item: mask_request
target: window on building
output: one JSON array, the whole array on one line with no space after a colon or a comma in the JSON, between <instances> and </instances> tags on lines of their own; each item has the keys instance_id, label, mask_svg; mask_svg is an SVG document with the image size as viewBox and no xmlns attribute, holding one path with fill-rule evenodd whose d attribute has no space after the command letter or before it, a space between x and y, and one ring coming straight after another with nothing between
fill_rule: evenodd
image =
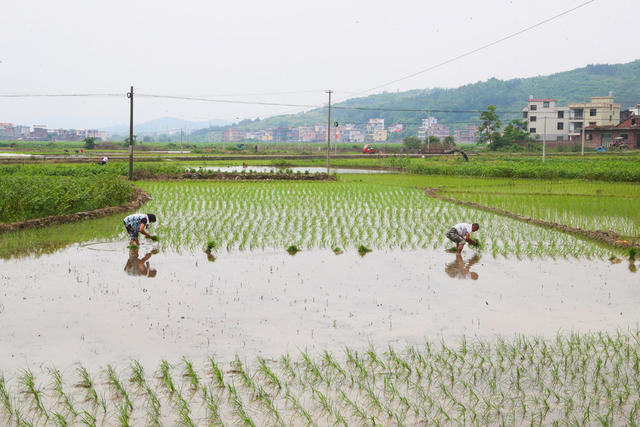
<instances>
[{"instance_id":1,"label":"window on building","mask_svg":"<svg viewBox=\"0 0 640 427\"><path fill-rule=\"evenodd\" d=\"M558 111L557 114L557 118L559 119L563 119L564 117L564 111Z\"/></svg>"},{"instance_id":2,"label":"window on building","mask_svg":"<svg viewBox=\"0 0 640 427\"><path fill-rule=\"evenodd\" d=\"M610 122L612 120L612 116L610 114L609 119Z\"/></svg>"},{"instance_id":3,"label":"window on building","mask_svg":"<svg viewBox=\"0 0 640 427\"><path fill-rule=\"evenodd\" d=\"M596 126L596 122L589 122L589 126Z\"/></svg>"},{"instance_id":4,"label":"window on building","mask_svg":"<svg viewBox=\"0 0 640 427\"><path fill-rule=\"evenodd\" d=\"M562 141L564 140L564 136L560 135L558 136L557 137L557 141Z\"/></svg>"},{"instance_id":5,"label":"window on building","mask_svg":"<svg viewBox=\"0 0 640 427\"><path fill-rule=\"evenodd\" d=\"M530 119L528 119L532 122L536 122L537 118L536 116L530 116Z\"/></svg>"},{"instance_id":6,"label":"window on building","mask_svg":"<svg viewBox=\"0 0 640 427\"><path fill-rule=\"evenodd\" d=\"M558 124L557 122L557 130L563 130L564 128L564 124L563 122L559 122Z\"/></svg>"},{"instance_id":7,"label":"window on building","mask_svg":"<svg viewBox=\"0 0 640 427\"><path fill-rule=\"evenodd\" d=\"M522 117L526 119L528 116L528 112L524 111L522 115Z\"/></svg>"},{"instance_id":8,"label":"window on building","mask_svg":"<svg viewBox=\"0 0 640 427\"><path fill-rule=\"evenodd\" d=\"M549 108L549 103L548 101L544 101L543 104L543 108Z\"/></svg>"},{"instance_id":9,"label":"window on building","mask_svg":"<svg viewBox=\"0 0 640 427\"><path fill-rule=\"evenodd\" d=\"M628 138L628 134L621 134L622 140L627 140Z\"/></svg>"},{"instance_id":10,"label":"window on building","mask_svg":"<svg viewBox=\"0 0 640 427\"><path fill-rule=\"evenodd\" d=\"M590 116L596 116L596 109L590 109Z\"/></svg>"},{"instance_id":11,"label":"window on building","mask_svg":"<svg viewBox=\"0 0 640 427\"><path fill-rule=\"evenodd\" d=\"M603 133L601 136L601 145L605 147L609 147L611 142L611 134L609 133Z\"/></svg>"},{"instance_id":12,"label":"window on building","mask_svg":"<svg viewBox=\"0 0 640 427\"><path fill-rule=\"evenodd\" d=\"M537 105L533 104L531 105L530 106L530 110L533 111L537 110Z\"/></svg>"},{"instance_id":13,"label":"window on building","mask_svg":"<svg viewBox=\"0 0 640 427\"><path fill-rule=\"evenodd\" d=\"M530 132L531 134L535 134L536 132L536 128L530 128Z\"/></svg>"}]
</instances>

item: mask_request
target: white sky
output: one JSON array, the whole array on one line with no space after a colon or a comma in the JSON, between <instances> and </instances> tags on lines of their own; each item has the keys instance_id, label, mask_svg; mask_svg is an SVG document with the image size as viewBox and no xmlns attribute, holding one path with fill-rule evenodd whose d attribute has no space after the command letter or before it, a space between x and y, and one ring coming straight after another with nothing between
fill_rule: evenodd
<instances>
[{"instance_id":1,"label":"white sky","mask_svg":"<svg viewBox=\"0 0 640 427\"><path fill-rule=\"evenodd\" d=\"M99 127L128 123L128 101L124 95L132 84L136 93L213 97L224 99L306 104L326 104L325 89L333 89L336 100L419 71L496 40L585 2L587 0L469 0L447 1L419 0L322 0L219 1L109 0L10 0L3 3L0 14L0 94L35 93L123 93L122 98L0 98L0 121L26 125L46 124L50 127ZM550 74L596 63L623 63L639 58L629 41L638 39L638 0L596 0L586 6L531 31L437 69L372 92L439 87L454 87L494 77L504 79ZM252 118L302 110L297 108L135 98L135 123L165 116L194 120ZM295 94L272 94L283 92L304 92Z\"/></svg>"}]
</instances>

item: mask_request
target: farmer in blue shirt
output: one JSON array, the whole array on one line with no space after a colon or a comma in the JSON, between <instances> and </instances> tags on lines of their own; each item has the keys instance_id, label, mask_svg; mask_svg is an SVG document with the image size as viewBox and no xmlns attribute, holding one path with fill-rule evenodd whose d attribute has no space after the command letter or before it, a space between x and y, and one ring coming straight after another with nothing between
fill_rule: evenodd
<instances>
[{"instance_id":1,"label":"farmer in blue shirt","mask_svg":"<svg viewBox=\"0 0 640 427\"><path fill-rule=\"evenodd\" d=\"M151 239L153 237L144 230L149 226L149 224L156 221L156 216L150 213L146 214L132 214L126 217L123 221L130 238L130 245L134 243L139 246L138 234L141 233L147 237Z\"/></svg>"},{"instance_id":2,"label":"farmer in blue shirt","mask_svg":"<svg viewBox=\"0 0 640 427\"><path fill-rule=\"evenodd\" d=\"M471 243L469 244L477 245L478 243L470 237L470 233L479 230L479 224L475 223L471 224L465 223L459 223L454 226L446 233L446 237L457 245L456 247L456 251L459 256L466 242Z\"/></svg>"}]
</instances>

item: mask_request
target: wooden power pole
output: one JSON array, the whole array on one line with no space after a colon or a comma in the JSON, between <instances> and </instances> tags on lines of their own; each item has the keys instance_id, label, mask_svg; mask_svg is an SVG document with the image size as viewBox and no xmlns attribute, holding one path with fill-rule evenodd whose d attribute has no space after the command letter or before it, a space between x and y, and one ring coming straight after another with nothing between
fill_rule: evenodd
<instances>
[{"instance_id":1,"label":"wooden power pole","mask_svg":"<svg viewBox=\"0 0 640 427\"><path fill-rule=\"evenodd\" d=\"M130 100L130 119L129 140L129 180L133 180L133 111L134 89L132 85L130 91L127 96Z\"/></svg>"},{"instance_id":2,"label":"wooden power pole","mask_svg":"<svg viewBox=\"0 0 640 427\"><path fill-rule=\"evenodd\" d=\"M332 90L329 90L325 92L328 93L329 97L328 102L328 111L327 134L327 175L329 175L330 171L330 153L331 135L332 131L331 122L331 98Z\"/></svg>"}]
</instances>

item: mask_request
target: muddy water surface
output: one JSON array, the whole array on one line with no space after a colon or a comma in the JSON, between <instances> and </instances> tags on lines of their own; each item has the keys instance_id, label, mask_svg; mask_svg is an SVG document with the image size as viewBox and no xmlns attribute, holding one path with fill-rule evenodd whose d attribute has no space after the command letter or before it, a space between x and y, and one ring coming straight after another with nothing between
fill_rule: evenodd
<instances>
[{"instance_id":1,"label":"muddy water surface","mask_svg":"<svg viewBox=\"0 0 640 427\"><path fill-rule=\"evenodd\" d=\"M176 362L183 355L197 360L209 355L229 361L237 354L253 360L256 354L269 357L301 349L342 351L345 345L358 347L419 344L425 340L458 339L461 335L487 337L520 333L552 335L559 331L586 331L637 328L640 320L640 276L630 271L626 262L614 265L602 260L522 260L475 256L467 247L461 260L440 250L395 251L374 251L361 258L353 249L337 256L330 251L303 251L292 257L285 252L249 252L221 254L211 263L205 254L150 253L153 247L144 243L138 254L131 254L121 241L77 246L37 258L0 261L0 369L50 366L67 367L79 361L89 367L127 364L131 357L156 367L162 357Z\"/></svg>"}]
</instances>

